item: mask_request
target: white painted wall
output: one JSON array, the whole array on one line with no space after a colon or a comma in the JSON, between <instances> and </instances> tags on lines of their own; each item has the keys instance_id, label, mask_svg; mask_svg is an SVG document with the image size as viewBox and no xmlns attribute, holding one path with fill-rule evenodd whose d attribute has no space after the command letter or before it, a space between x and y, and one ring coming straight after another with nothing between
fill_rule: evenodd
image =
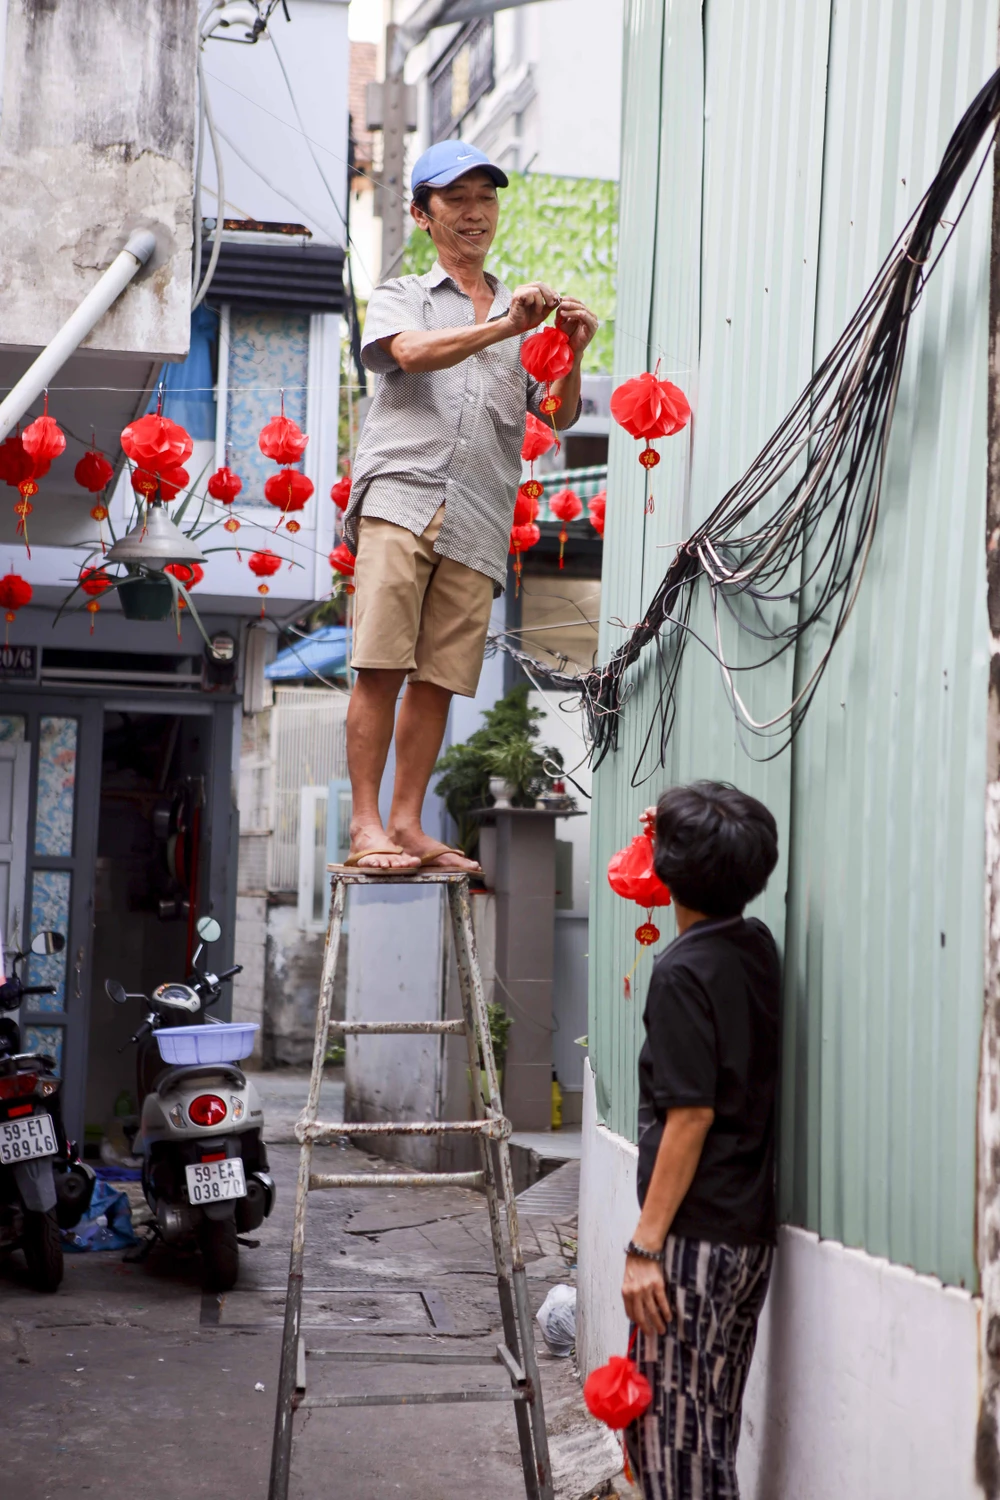
<instances>
[{"instance_id":1,"label":"white painted wall","mask_svg":"<svg viewBox=\"0 0 1000 1500\"><path fill-rule=\"evenodd\" d=\"M778 1253L745 1401L739 1472L743 1500L983 1500L973 1469L979 1401L978 1346L979 1299L927 1277L795 1228L780 1230ZM637 1223L636 1148L598 1123L593 1073L587 1062L585 1074L579 1237L578 1351L585 1374L626 1348L627 1328L619 1294L624 1248Z\"/></svg>"}]
</instances>

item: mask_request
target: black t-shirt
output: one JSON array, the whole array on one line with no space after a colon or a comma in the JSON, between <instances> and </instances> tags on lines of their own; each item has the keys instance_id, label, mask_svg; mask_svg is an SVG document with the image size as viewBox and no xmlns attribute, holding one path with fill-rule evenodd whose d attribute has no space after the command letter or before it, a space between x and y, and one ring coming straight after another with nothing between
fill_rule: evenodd
<instances>
[{"instance_id":1,"label":"black t-shirt","mask_svg":"<svg viewBox=\"0 0 1000 1500\"><path fill-rule=\"evenodd\" d=\"M741 917L699 921L667 947L654 966L644 1017L647 1036L639 1058L639 1201L645 1200L668 1111L673 1107L712 1107L715 1113L694 1178L675 1216L670 1233L732 1244L772 1243L775 1237L774 1165L775 1105L779 1040L780 966L774 938L762 922Z\"/></svg>"}]
</instances>

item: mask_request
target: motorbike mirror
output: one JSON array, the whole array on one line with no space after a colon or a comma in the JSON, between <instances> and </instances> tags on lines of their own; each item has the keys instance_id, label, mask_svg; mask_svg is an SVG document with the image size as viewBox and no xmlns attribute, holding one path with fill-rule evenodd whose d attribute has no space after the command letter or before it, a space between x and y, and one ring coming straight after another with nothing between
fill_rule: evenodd
<instances>
[{"instance_id":1,"label":"motorbike mirror","mask_svg":"<svg viewBox=\"0 0 1000 1500\"><path fill-rule=\"evenodd\" d=\"M203 917L196 923L196 930L203 943L213 943L221 937L222 930L218 921L211 917Z\"/></svg>"},{"instance_id":2,"label":"motorbike mirror","mask_svg":"<svg viewBox=\"0 0 1000 1500\"><path fill-rule=\"evenodd\" d=\"M105 988L106 992L112 1001L118 1004L126 1004L128 998L127 993L123 985L119 982L112 979L107 979L105 983Z\"/></svg>"},{"instance_id":3,"label":"motorbike mirror","mask_svg":"<svg viewBox=\"0 0 1000 1500\"><path fill-rule=\"evenodd\" d=\"M57 931L46 930L36 934L32 940L30 946L31 953L37 956L44 956L61 952L65 947L65 936Z\"/></svg>"}]
</instances>

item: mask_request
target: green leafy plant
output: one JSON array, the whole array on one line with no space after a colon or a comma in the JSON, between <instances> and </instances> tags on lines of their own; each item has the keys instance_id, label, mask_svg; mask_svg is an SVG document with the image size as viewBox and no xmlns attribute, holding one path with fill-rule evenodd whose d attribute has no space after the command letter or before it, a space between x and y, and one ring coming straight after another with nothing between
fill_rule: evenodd
<instances>
[{"instance_id":1,"label":"green leafy plant","mask_svg":"<svg viewBox=\"0 0 1000 1500\"><path fill-rule=\"evenodd\" d=\"M532 806L537 795L548 785L550 778L544 767L546 760L562 769L562 755L554 747L537 745L542 710L528 702L529 686L525 682L515 687L484 714L484 724L465 741L449 747L434 767L438 780L435 788L455 822L461 847L471 856L478 843L479 823L472 814L491 805L488 784L491 776L501 776L515 786L514 806Z\"/></svg>"},{"instance_id":2,"label":"green leafy plant","mask_svg":"<svg viewBox=\"0 0 1000 1500\"><path fill-rule=\"evenodd\" d=\"M502 1005L493 1002L487 1006L490 1037L498 1069L503 1069L508 1043L510 1029L513 1024L512 1018L508 1016Z\"/></svg>"}]
</instances>

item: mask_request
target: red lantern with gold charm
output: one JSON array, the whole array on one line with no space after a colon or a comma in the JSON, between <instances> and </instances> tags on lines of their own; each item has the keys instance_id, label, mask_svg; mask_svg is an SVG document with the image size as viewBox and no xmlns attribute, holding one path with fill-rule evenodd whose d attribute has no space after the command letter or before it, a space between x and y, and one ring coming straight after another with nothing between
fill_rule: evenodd
<instances>
[{"instance_id":1,"label":"red lantern with gold charm","mask_svg":"<svg viewBox=\"0 0 1000 1500\"><path fill-rule=\"evenodd\" d=\"M608 881L615 893L627 900L633 901L646 911L646 921L637 928L635 936L642 948L659 941L660 933L652 920L653 908L672 904L669 889L658 879L653 864L653 830L651 826L641 834L634 837L629 845L612 856L608 866ZM631 999L631 978L641 955L641 951L624 981L625 999Z\"/></svg>"},{"instance_id":2,"label":"red lantern with gold charm","mask_svg":"<svg viewBox=\"0 0 1000 1500\"><path fill-rule=\"evenodd\" d=\"M568 538L567 525L582 515L583 503L573 490L567 487L557 492L549 501L549 509L562 523L559 535L560 548L559 559L559 568L564 569L564 547Z\"/></svg>"},{"instance_id":3,"label":"red lantern with gold charm","mask_svg":"<svg viewBox=\"0 0 1000 1500\"><path fill-rule=\"evenodd\" d=\"M188 590L192 589L204 579L204 568L196 562L180 562L166 565L163 572L171 575ZM178 596L176 603L179 609L186 608L186 603L183 597Z\"/></svg>"},{"instance_id":4,"label":"red lantern with gold charm","mask_svg":"<svg viewBox=\"0 0 1000 1500\"><path fill-rule=\"evenodd\" d=\"M112 582L111 578L101 567L87 567L82 569L78 580L80 589L89 596L86 608L91 617L90 634L93 635L96 612L100 609L99 596L109 588Z\"/></svg>"},{"instance_id":5,"label":"red lantern with gold charm","mask_svg":"<svg viewBox=\"0 0 1000 1500\"><path fill-rule=\"evenodd\" d=\"M552 419L562 404L560 398L551 393L552 382L568 374L573 369L574 359L572 347L568 336L563 329L557 326L546 326L525 340L521 348L520 358L522 365L529 375L545 385L546 393L540 405L541 412Z\"/></svg>"},{"instance_id":6,"label":"red lantern with gold charm","mask_svg":"<svg viewBox=\"0 0 1000 1500\"><path fill-rule=\"evenodd\" d=\"M86 450L74 468L74 477L77 484L90 493L97 494L104 490L114 474L113 466L102 452L92 445L92 449Z\"/></svg>"},{"instance_id":7,"label":"red lantern with gold charm","mask_svg":"<svg viewBox=\"0 0 1000 1500\"><path fill-rule=\"evenodd\" d=\"M308 477L295 468L282 468L265 482L264 495L268 503L280 509L284 518L290 513L301 510L314 492L314 485ZM288 530L298 531L299 527L298 522L287 522ZM281 518L276 525L280 526Z\"/></svg>"},{"instance_id":8,"label":"red lantern with gold charm","mask_svg":"<svg viewBox=\"0 0 1000 1500\"><path fill-rule=\"evenodd\" d=\"M18 609L29 604L34 593L31 584L17 573L10 573L0 579L0 609L4 609L5 619L5 646L8 642L9 626L14 620Z\"/></svg>"},{"instance_id":9,"label":"red lantern with gold charm","mask_svg":"<svg viewBox=\"0 0 1000 1500\"><path fill-rule=\"evenodd\" d=\"M660 462L660 455L651 445L651 439L672 435L683 429L690 419L691 409L683 392L670 382L658 380L657 373L644 372L637 377L626 381L613 392L610 401L610 410L616 421L635 438L644 440L645 445L638 458L647 473ZM649 515L654 509L650 477L647 481L645 512Z\"/></svg>"},{"instance_id":10,"label":"red lantern with gold charm","mask_svg":"<svg viewBox=\"0 0 1000 1500\"><path fill-rule=\"evenodd\" d=\"M269 591L269 586L264 580L278 571L281 565L281 558L268 549L263 549L252 554L248 564L252 572L262 580L258 585L258 593L265 596ZM262 619L266 610L262 600L261 609Z\"/></svg>"},{"instance_id":11,"label":"red lantern with gold charm","mask_svg":"<svg viewBox=\"0 0 1000 1500\"><path fill-rule=\"evenodd\" d=\"M182 426L159 414L148 414L125 426L121 434L121 444L126 455L137 467L157 476L165 472L180 469L193 452L193 440Z\"/></svg>"},{"instance_id":12,"label":"red lantern with gold charm","mask_svg":"<svg viewBox=\"0 0 1000 1500\"><path fill-rule=\"evenodd\" d=\"M543 492L544 487L539 481L529 480L519 487L516 497L512 524L514 528L530 524L537 519L539 512L539 498Z\"/></svg>"},{"instance_id":13,"label":"red lantern with gold charm","mask_svg":"<svg viewBox=\"0 0 1000 1500\"><path fill-rule=\"evenodd\" d=\"M519 596L519 591L522 572L522 553L540 542L541 534L539 526L533 522L523 524L514 524L511 529L509 551L514 557L514 569L516 582L515 597Z\"/></svg>"},{"instance_id":14,"label":"red lantern with gold charm","mask_svg":"<svg viewBox=\"0 0 1000 1500\"><path fill-rule=\"evenodd\" d=\"M340 542L329 554L329 561L331 568L347 580L345 588L345 593L352 594L356 591L353 581L355 572L356 558L345 542Z\"/></svg>"}]
</instances>

